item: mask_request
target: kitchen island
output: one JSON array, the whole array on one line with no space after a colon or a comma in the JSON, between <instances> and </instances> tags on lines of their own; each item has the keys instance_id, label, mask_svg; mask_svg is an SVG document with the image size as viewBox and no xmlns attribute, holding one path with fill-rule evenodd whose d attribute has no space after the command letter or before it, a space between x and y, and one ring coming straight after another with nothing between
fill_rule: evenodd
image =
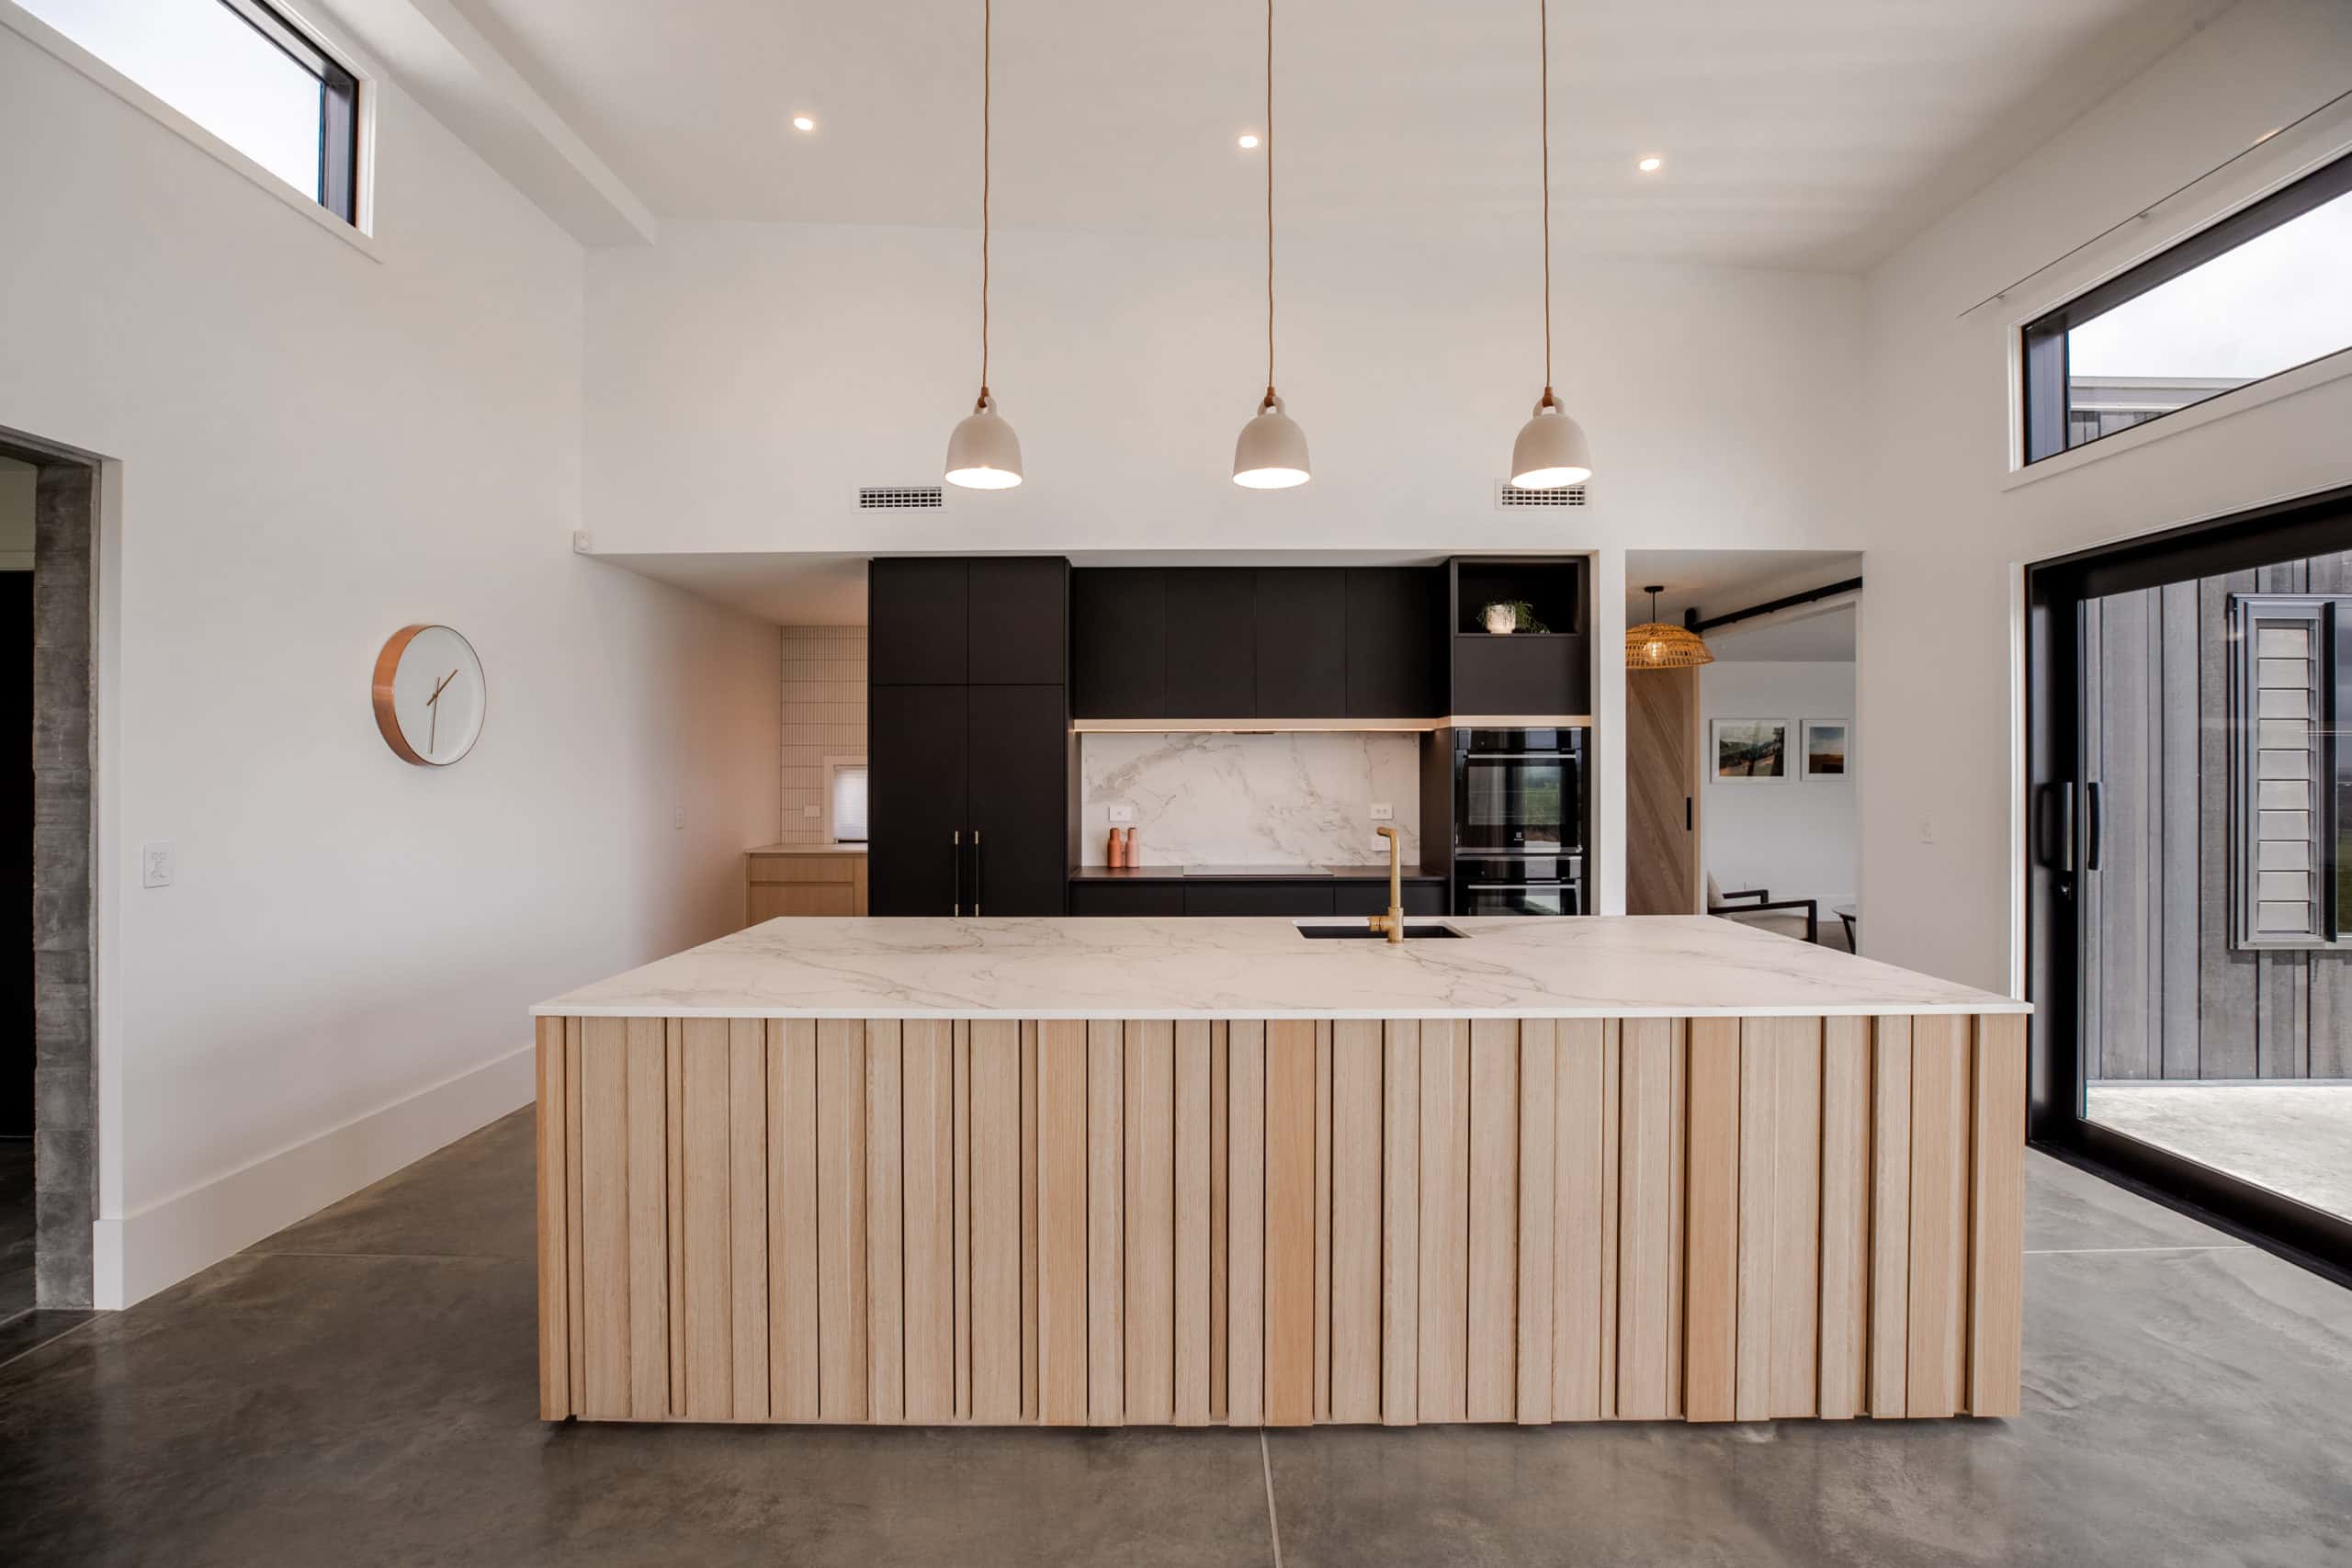
<instances>
[{"instance_id":1,"label":"kitchen island","mask_svg":"<svg viewBox=\"0 0 2352 1568\"><path fill-rule=\"evenodd\" d=\"M1706 917L1453 919L1408 943L1313 938L1285 919L777 919L537 1007L540 1370L544 1417L643 1421L1257 1425L2014 1415L2018 1400L2026 1004Z\"/></svg>"}]
</instances>

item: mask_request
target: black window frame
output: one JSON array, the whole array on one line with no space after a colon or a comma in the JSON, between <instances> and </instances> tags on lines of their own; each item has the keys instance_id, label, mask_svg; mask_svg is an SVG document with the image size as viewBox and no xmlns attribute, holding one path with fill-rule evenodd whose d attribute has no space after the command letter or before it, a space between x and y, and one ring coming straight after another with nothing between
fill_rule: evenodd
<instances>
[{"instance_id":1,"label":"black window frame","mask_svg":"<svg viewBox=\"0 0 2352 1568\"><path fill-rule=\"evenodd\" d=\"M2177 243L2029 322L2021 328L2024 457L2027 466L2092 446L2120 430L2072 445L2067 442L2071 408L2068 333L2352 190L2352 155L2346 155L2227 216ZM2183 410L2171 410L2126 428L2141 429ZM2198 408L2213 400L2211 396L2182 407ZM2352 348L2349 344L2302 364ZM2245 384L2258 385L2268 376Z\"/></svg>"},{"instance_id":2,"label":"black window frame","mask_svg":"<svg viewBox=\"0 0 2352 1568\"><path fill-rule=\"evenodd\" d=\"M356 228L360 137L359 79L288 17L263 0L216 0L322 85L315 199L332 213Z\"/></svg>"}]
</instances>

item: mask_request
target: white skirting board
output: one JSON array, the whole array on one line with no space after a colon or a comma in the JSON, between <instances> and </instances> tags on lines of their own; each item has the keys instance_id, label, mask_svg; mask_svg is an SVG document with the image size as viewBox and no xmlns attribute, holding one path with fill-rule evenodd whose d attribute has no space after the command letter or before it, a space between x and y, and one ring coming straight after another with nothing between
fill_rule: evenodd
<instances>
[{"instance_id":1,"label":"white skirting board","mask_svg":"<svg viewBox=\"0 0 2352 1568\"><path fill-rule=\"evenodd\" d=\"M129 1215L94 1224L94 1302L103 1311L128 1307L268 1236L533 1100L535 1093L533 1047L523 1044L506 1055Z\"/></svg>"}]
</instances>

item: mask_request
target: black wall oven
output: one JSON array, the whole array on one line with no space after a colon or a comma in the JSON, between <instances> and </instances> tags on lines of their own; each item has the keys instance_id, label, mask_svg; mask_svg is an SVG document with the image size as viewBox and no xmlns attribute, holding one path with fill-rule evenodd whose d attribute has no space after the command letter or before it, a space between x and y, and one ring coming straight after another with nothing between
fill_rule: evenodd
<instances>
[{"instance_id":1,"label":"black wall oven","mask_svg":"<svg viewBox=\"0 0 2352 1568\"><path fill-rule=\"evenodd\" d=\"M1461 915L1570 915L1585 913L1584 843L1586 734L1579 728L1464 728L1453 730L1454 795L1454 910Z\"/></svg>"}]
</instances>

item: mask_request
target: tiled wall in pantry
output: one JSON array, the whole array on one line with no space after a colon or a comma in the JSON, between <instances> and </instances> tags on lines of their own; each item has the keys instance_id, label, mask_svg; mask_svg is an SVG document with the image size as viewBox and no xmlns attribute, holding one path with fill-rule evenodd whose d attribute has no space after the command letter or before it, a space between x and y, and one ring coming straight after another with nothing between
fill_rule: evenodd
<instances>
[{"instance_id":1,"label":"tiled wall in pantry","mask_svg":"<svg viewBox=\"0 0 2352 1568\"><path fill-rule=\"evenodd\" d=\"M781 629L782 686L782 818L779 842L811 843L826 841L824 761L830 757L863 757L866 752L867 631L863 626L786 626Z\"/></svg>"}]
</instances>

